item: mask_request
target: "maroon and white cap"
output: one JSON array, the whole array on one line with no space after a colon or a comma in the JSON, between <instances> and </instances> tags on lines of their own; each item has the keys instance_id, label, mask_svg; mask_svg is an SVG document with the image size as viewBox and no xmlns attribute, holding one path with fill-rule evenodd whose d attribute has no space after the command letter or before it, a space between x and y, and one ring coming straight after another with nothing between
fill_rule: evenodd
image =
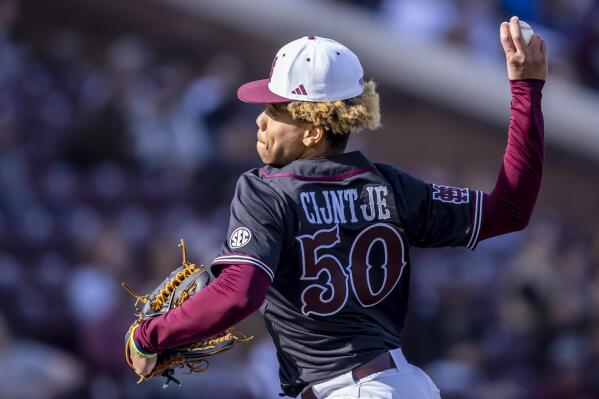
<instances>
[{"instance_id":1,"label":"maroon and white cap","mask_svg":"<svg viewBox=\"0 0 599 399\"><path fill-rule=\"evenodd\" d=\"M293 41L285 45L278 51L272 63L269 79L265 79L249 82L241 86L237 93L240 100L250 103L277 103L293 101L305 101L318 102L339 100L351 98L361 94L363 90L363 69L357 56L348 48L333 40L315 36L308 36Z\"/></svg>"}]
</instances>

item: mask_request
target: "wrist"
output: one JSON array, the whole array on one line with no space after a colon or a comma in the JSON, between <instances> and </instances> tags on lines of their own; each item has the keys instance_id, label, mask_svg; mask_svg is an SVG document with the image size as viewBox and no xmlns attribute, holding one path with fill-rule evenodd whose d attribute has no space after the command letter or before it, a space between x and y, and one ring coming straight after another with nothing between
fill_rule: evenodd
<instances>
[{"instance_id":1,"label":"wrist","mask_svg":"<svg viewBox=\"0 0 599 399\"><path fill-rule=\"evenodd\" d=\"M545 81L541 79L528 78L526 79L514 79L509 81L512 91L517 90L535 91L536 90L541 91L545 85Z\"/></svg>"},{"instance_id":2,"label":"wrist","mask_svg":"<svg viewBox=\"0 0 599 399\"><path fill-rule=\"evenodd\" d=\"M132 351L136 353L139 357L144 358L152 358L156 356L156 354L145 350L139 342L135 337L135 334L139 326L135 326L133 330L130 335L129 344L130 347Z\"/></svg>"},{"instance_id":3,"label":"wrist","mask_svg":"<svg viewBox=\"0 0 599 399\"><path fill-rule=\"evenodd\" d=\"M536 82L545 84L545 79L537 78L512 78L514 79L509 79L510 82L527 82L532 83Z\"/></svg>"}]
</instances>

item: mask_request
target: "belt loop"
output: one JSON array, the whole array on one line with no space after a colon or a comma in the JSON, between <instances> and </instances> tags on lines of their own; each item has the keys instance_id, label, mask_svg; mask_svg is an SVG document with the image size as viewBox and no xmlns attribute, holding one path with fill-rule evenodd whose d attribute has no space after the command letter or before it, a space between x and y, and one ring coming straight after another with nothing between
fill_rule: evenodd
<instances>
[{"instance_id":1,"label":"belt loop","mask_svg":"<svg viewBox=\"0 0 599 399\"><path fill-rule=\"evenodd\" d=\"M399 371L405 370L406 368L409 364L407 360L403 354L401 350L401 348L397 348L388 352L390 353L390 354L396 367Z\"/></svg>"}]
</instances>

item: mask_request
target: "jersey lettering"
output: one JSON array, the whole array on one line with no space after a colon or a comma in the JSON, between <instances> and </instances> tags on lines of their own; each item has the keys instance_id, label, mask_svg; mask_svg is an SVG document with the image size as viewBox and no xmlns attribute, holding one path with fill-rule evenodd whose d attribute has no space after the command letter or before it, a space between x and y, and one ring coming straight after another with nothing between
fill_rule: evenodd
<instances>
[{"instance_id":1,"label":"jersey lettering","mask_svg":"<svg viewBox=\"0 0 599 399\"><path fill-rule=\"evenodd\" d=\"M344 195L344 199L348 202L351 216L350 222L353 223L359 222L356 216L355 207L355 202L358 198L358 194L357 189L345 189L347 190L343 190Z\"/></svg>"},{"instance_id":2,"label":"jersey lettering","mask_svg":"<svg viewBox=\"0 0 599 399\"><path fill-rule=\"evenodd\" d=\"M337 224L341 223L345 224L347 222L345 216L345 208L343 200L343 190L336 190L334 191L330 191L331 195L333 212L334 216L334 223Z\"/></svg>"},{"instance_id":3,"label":"jersey lettering","mask_svg":"<svg viewBox=\"0 0 599 399\"><path fill-rule=\"evenodd\" d=\"M310 192L310 198L316 214L316 223L318 224L322 224L317 203L316 204L315 192Z\"/></svg>"},{"instance_id":4,"label":"jersey lettering","mask_svg":"<svg viewBox=\"0 0 599 399\"><path fill-rule=\"evenodd\" d=\"M301 293L302 311L304 315L314 314L322 316L332 315L340 311L348 300L349 288L347 284L351 284L354 295L363 307L371 307L383 301L393 290L399 281L407 263L405 259L406 247L400 234L390 225L382 223L377 223L363 230L357 235L352 244L349 258L350 262L347 275L338 257L328 254L318 254L322 249L331 248L340 243L339 228L337 224L332 228L319 230L313 235L307 235L296 237L300 244L302 260L302 272L301 279L311 281L318 280L322 272L326 273L327 281L324 285L316 282L306 287ZM384 262L380 266L384 271L384 278L378 289L373 286L370 277L370 270L374 265L370 265L370 254L374 245L380 242L384 250Z\"/></svg>"},{"instance_id":5,"label":"jersey lettering","mask_svg":"<svg viewBox=\"0 0 599 399\"><path fill-rule=\"evenodd\" d=\"M308 224L314 225L323 224L340 224L364 222L371 222L375 220L386 220L391 219L392 214L388 204L389 189L387 185L365 186L361 197L357 189L347 189L315 191L304 191L300 193L299 200L303 213ZM359 201L363 203L359 207L360 212L357 212L356 205Z\"/></svg>"},{"instance_id":6,"label":"jersey lettering","mask_svg":"<svg viewBox=\"0 0 599 399\"><path fill-rule=\"evenodd\" d=\"M320 210L322 214L322 218L325 224L331 224L333 221L331 206L329 199L329 194L330 192L326 190L322 193L325 200L326 205L325 207L321 207Z\"/></svg>"},{"instance_id":7,"label":"jersey lettering","mask_svg":"<svg viewBox=\"0 0 599 399\"><path fill-rule=\"evenodd\" d=\"M469 193L467 188L459 188L447 186L442 185L432 184L433 191L432 196L433 200L436 200L449 203L459 204L468 203L469 201Z\"/></svg>"},{"instance_id":8,"label":"jersey lettering","mask_svg":"<svg viewBox=\"0 0 599 399\"><path fill-rule=\"evenodd\" d=\"M379 220L385 220L390 219L391 216L389 211L387 208L386 200L387 192L387 186L375 186L376 195L376 199L378 210Z\"/></svg>"},{"instance_id":9,"label":"jersey lettering","mask_svg":"<svg viewBox=\"0 0 599 399\"><path fill-rule=\"evenodd\" d=\"M362 210L362 214L365 221L373 221L375 217L375 205L373 191L374 191L374 187L370 186L369 187L365 187L368 193L368 206L365 204L361 205L360 208ZM371 211L367 211L367 208L371 209L369 210Z\"/></svg>"},{"instance_id":10,"label":"jersey lettering","mask_svg":"<svg viewBox=\"0 0 599 399\"><path fill-rule=\"evenodd\" d=\"M300 195L300 201L305 214L307 219L310 224L315 224L316 222L314 215L310 212L312 211L308 209L309 198L309 194L306 192L302 192Z\"/></svg>"}]
</instances>

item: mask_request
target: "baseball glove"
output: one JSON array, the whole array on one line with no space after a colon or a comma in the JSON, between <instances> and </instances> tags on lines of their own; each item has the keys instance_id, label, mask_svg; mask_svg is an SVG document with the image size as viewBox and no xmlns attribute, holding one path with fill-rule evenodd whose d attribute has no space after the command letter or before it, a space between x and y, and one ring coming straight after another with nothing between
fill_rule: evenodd
<instances>
[{"instance_id":1,"label":"baseball glove","mask_svg":"<svg viewBox=\"0 0 599 399\"><path fill-rule=\"evenodd\" d=\"M136 300L134 305L137 318L130 327L125 337L125 355L128 365L133 368L129 347L130 341L135 330L143 320L163 314L183 303L206 286L209 281L209 274L203 265L197 266L188 262L184 241L181 239L179 246L182 248L182 265L170 274L151 294L141 296L135 293L124 281L122 285ZM150 374L139 379L138 384L159 375L166 378L163 388L167 387L172 380L180 386L180 382L173 376L176 367L188 367L188 374L207 371L208 365L207 357L231 349L236 341L246 342L251 339L230 328L223 332L207 339L171 349L158 354L156 365Z\"/></svg>"}]
</instances>

